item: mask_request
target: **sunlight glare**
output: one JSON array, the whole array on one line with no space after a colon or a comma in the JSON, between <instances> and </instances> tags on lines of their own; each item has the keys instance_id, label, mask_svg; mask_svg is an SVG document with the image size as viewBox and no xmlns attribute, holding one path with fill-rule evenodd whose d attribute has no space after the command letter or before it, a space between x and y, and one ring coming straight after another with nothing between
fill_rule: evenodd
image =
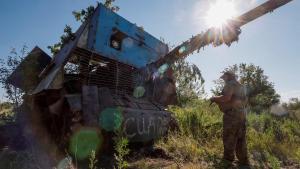
<instances>
[{"instance_id":1,"label":"sunlight glare","mask_svg":"<svg viewBox=\"0 0 300 169\"><path fill-rule=\"evenodd\" d=\"M234 2L231 0L217 0L215 3L211 4L206 16L206 24L210 27L219 27L223 25L229 19L233 18L237 13Z\"/></svg>"}]
</instances>

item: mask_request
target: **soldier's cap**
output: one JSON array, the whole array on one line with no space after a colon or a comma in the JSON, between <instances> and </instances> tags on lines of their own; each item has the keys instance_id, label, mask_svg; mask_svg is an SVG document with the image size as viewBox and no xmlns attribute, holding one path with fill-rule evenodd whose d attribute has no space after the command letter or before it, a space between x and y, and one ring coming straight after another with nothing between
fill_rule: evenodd
<instances>
[{"instance_id":1,"label":"soldier's cap","mask_svg":"<svg viewBox=\"0 0 300 169\"><path fill-rule=\"evenodd\" d=\"M223 78L224 76L228 76L232 78L236 78L236 74L232 71L223 71L225 72L220 72L224 74L219 78Z\"/></svg>"}]
</instances>

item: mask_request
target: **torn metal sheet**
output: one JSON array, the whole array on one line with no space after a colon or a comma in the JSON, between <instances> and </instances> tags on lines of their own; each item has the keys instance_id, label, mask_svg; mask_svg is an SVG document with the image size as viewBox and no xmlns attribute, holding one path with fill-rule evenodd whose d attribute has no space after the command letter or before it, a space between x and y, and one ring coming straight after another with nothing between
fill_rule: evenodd
<instances>
[{"instance_id":1,"label":"torn metal sheet","mask_svg":"<svg viewBox=\"0 0 300 169\"><path fill-rule=\"evenodd\" d=\"M50 113L58 115L59 114L63 111L63 107L65 99L63 97L61 98L53 104L49 106L49 111Z\"/></svg>"},{"instance_id":2,"label":"torn metal sheet","mask_svg":"<svg viewBox=\"0 0 300 169\"><path fill-rule=\"evenodd\" d=\"M51 71L39 84L31 94L35 94L39 93L44 90L49 89L59 89L63 87L58 85L63 83L62 82L60 83L59 84L58 79L62 79L56 76L62 76L58 74L60 73L58 72L61 72L61 68L59 67L57 67ZM54 80L55 81L57 81L53 83L56 85L52 85Z\"/></svg>"},{"instance_id":3,"label":"torn metal sheet","mask_svg":"<svg viewBox=\"0 0 300 169\"><path fill-rule=\"evenodd\" d=\"M82 98L81 94L67 94L69 95L65 95L65 99L66 98L69 105L71 111L75 112L83 110L82 109L82 101L81 97Z\"/></svg>"},{"instance_id":4,"label":"torn metal sheet","mask_svg":"<svg viewBox=\"0 0 300 169\"><path fill-rule=\"evenodd\" d=\"M64 64L66 63L68 58L69 58L72 51L74 49L77 47L77 44L83 33L88 24L89 20L89 18L87 21L82 24L76 32L75 35L75 39L64 45L62 49L55 55L52 61L51 61L53 66L46 72L43 73L46 75L33 92L32 94L35 94L48 89L52 89L50 85L52 81L53 81L57 74L59 69L63 68ZM99 10L98 8L95 10Z\"/></svg>"},{"instance_id":5,"label":"torn metal sheet","mask_svg":"<svg viewBox=\"0 0 300 169\"><path fill-rule=\"evenodd\" d=\"M18 66L15 70L8 78L8 83L12 84L14 86L23 90L24 91L28 91L34 89L39 82L41 80L37 77L43 69L50 63L51 59L51 57L47 55L44 51L37 46L24 58L24 59Z\"/></svg>"}]
</instances>

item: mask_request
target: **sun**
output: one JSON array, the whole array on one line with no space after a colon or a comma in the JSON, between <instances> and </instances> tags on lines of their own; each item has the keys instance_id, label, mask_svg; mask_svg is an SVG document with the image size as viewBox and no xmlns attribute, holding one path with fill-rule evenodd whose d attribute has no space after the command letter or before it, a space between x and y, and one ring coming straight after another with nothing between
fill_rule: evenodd
<instances>
[{"instance_id":1,"label":"sun","mask_svg":"<svg viewBox=\"0 0 300 169\"><path fill-rule=\"evenodd\" d=\"M235 6L235 3L231 0L218 0L214 3L209 5L211 6L210 7L205 17L206 23L209 27L219 27L223 25L229 19L233 18L237 13Z\"/></svg>"}]
</instances>

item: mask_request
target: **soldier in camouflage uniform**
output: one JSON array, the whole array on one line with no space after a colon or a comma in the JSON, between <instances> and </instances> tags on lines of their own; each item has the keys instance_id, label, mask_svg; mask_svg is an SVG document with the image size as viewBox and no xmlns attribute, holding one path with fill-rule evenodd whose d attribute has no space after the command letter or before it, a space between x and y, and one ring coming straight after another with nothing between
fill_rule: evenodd
<instances>
[{"instance_id":1,"label":"soldier in camouflage uniform","mask_svg":"<svg viewBox=\"0 0 300 169\"><path fill-rule=\"evenodd\" d=\"M246 139L246 109L245 109L247 101L246 93L244 87L237 81L234 73L230 72L225 72L220 78L225 81L225 85L222 92L220 96L213 97L209 100L218 104L222 112L224 113L223 118L223 133L224 155L224 160L232 163L235 157L234 154L235 153L239 161L240 165L244 165L248 166L248 161Z\"/></svg>"}]
</instances>

